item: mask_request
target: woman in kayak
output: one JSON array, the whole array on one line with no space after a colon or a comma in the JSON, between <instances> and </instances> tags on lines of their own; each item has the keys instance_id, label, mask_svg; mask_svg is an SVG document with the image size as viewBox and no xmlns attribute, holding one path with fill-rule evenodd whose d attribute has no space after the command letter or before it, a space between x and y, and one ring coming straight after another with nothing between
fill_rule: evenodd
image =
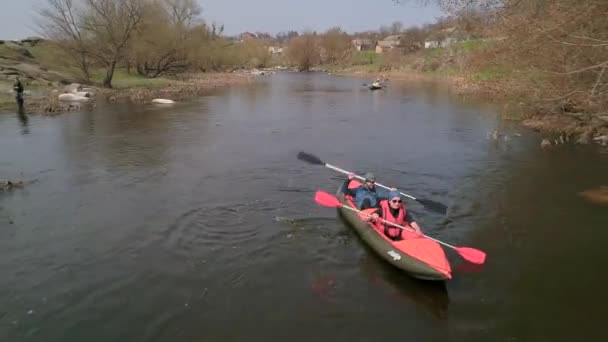
<instances>
[{"instance_id":1,"label":"woman in kayak","mask_svg":"<svg viewBox=\"0 0 608 342\"><path fill-rule=\"evenodd\" d=\"M422 233L421 228L419 227L410 211L406 210L405 206L398 191L394 190L389 193L388 200L380 200L380 207L376 212L371 215L371 220L376 221L380 218L395 224L403 226L407 223L415 230L417 235L421 237ZM390 225L385 222L380 222L384 227L384 234L393 241L398 241L403 240L403 230L399 228Z\"/></svg>"},{"instance_id":2,"label":"woman in kayak","mask_svg":"<svg viewBox=\"0 0 608 342\"><path fill-rule=\"evenodd\" d=\"M369 172L364 175L364 183L357 188L349 189L349 185L354 177L354 174L349 174L347 179L342 186L341 192L349 196L353 197L355 204L358 209L362 210L370 208L377 208L381 199L388 199L388 191L382 188L376 188L375 183L375 177L373 173ZM396 190L395 188L390 190Z\"/></svg>"}]
</instances>

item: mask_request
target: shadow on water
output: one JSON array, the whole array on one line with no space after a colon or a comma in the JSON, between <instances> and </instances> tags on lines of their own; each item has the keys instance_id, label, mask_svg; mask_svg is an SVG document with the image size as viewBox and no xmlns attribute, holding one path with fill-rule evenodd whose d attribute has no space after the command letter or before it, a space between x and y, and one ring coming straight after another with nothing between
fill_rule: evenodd
<instances>
[{"instance_id":1,"label":"shadow on water","mask_svg":"<svg viewBox=\"0 0 608 342\"><path fill-rule=\"evenodd\" d=\"M442 320L446 320L448 315L449 297L447 288L444 282L433 282L418 280L411 277L401 272L394 267L389 265L366 246L367 253L362 258L360 264L361 271L369 280L373 284L389 292L394 297L397 304L404 303L413 303L434 316L436 318Z\"/></svg>"},{"instance_id":2,"label":"shadow on water","mask_svg":"<svg viewBox=\"0 0 608 342\"><path fill-rule=\"evenodd\" d=\"M413 278L389 264L377 255L358 235L349 229L352 235L356 235L362 246L366 252L362 258L359 265L362 272L369 279L372 284L376 284L394 295L397 302L413 303L431 314L436 318L442 320L447 319L447 315L449 302L449 298L445 282L438 282L424 281ZM338 214L340 219L347 227L348 225L341 214Z\"/></svg>"},{"instance_id":3,"label":"shadow on water","mask_svg":"<svg viewBox=\"0 0 608 342\"><path fill-rule=\"evenodd\" d=\"M21 133L25 135L30 133L29 128L29 119L27 115L23 106L21 105L18 110L17 115L18 118L21 124Z\"/></svg>"}]
</instances>

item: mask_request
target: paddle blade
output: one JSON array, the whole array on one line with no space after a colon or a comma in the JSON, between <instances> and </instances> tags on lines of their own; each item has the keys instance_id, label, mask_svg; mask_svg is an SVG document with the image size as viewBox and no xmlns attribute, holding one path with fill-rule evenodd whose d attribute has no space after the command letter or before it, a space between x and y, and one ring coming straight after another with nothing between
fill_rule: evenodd
<instances>
[{"instance_id":1,"label":"paddle blade","mask_svg":"<svg viewBox=\"0 0 608 342\"><path fill-rule=\"evenodd\" d=\"M325 163L319 158L313 155L303 152L299 152L297 156L298 159L309 163L311 164L320 165L325 165Z\"/></svg>"},{"instance_id":2,"label":"paddle blade","mask_svg":"<svg viewBox=\"0 0 608 342\"><path fill-rule=\"evenodd\" d=\"M472 263L477 264L484 264L485 262L486 257L486 253L480 250L468 247L456 247L455 249L459 255L460 255L466 260Z\"/></svg>"},{"instance_id":3,"label":"paddle blade","mask_svg":"<svg viewBox=\"0 0 608 342\"><path fill-rule=\"evenodd\" d=\"M341 207L343 204L334 196L326 192L321 191L317 191L315 195L315 202L319 204L320 205L328 207Z\"/></svg>"},{"instance_id":4,"label":"paddle blade","mask_svg":"<svg viewBox=\"0 0 608 342\"><path fill-rule=\"evenodd\" d=\"M419 199L419 198L415 200L427 208L434 211L438 213L445 214L447 213L447 206L446 206L442 204L431 200L425 199Z\"/></svg>"}]
</instances>

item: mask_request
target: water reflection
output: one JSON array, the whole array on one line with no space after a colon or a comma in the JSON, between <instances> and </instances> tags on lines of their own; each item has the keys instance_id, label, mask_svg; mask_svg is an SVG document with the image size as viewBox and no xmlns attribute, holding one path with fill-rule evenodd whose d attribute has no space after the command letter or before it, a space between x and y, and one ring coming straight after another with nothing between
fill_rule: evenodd
<instances>
[{"instance_id":1,"label":"water reflection","mask_svg":"<svg viewBox=\"0 0 608 342\"><path fill-rule=\"evenodd\" d=\"M369 280L373 284L379 288L389 292L395 299L396 303L414 304L437 319L442 320L447 319L448 315L449 298L447 289L445 283L441 282L431 282L418 280L410 277L394 267L388 264L374 253L370 248L366 248L366 252L360 261L360 270Z\"/></svg>"},{"instance_id":2,"label":"water reflection","mask_svg":"<svg viewBox=\"0 0 608 342\"><path fill-rule=\"evenodd\" d=\"M29 119L27 115L23 106L19 106L17 114L17 116L21 124L21 133L25 135L30 133L29 128Z\"/></svg>"},{"instance_id":3,"label":"water reflection","mask_svg":"<svg viewBox=\"0 0 608 342\"><path fill-rule=\"evenodd\" d=\"M533 133L511 140L511 150L494 148L485 135L497 126L488 107L456 101L444 89L392 82L389 89L373 93L362 87L360 79L334 78L317 74L277 74L250 88L239 88L168 107L148 105L99 105L93 110L47 118L12 112L0 117L0 142L8 147L0 157L0 170L8 175L26 173L23 179L40 179L22 191L0 195L0 228L6 215L16 219L14 226L0 231L0 338L2 340L44 339L50 341L100 339L98 326L103 326L104 340L173 341L178 331L185 340L261 340L279 336L333 340L484 340L572 340L581 330L572 328L572 321L599 340L602 336L603 254L608 237L606 209L589 204L575 194L606 183L608 155L598 156L579 146L541 151ZM335 214L313 203L311 190L334 191L345 177L326 169L304 165L294 157L301 150L313 152L332 164L357 172L376 171L379 179L417 197L432 199L450 205L447 217L429 212L414 202L410 206L427 234L449 243L482 249L488 253L488 263L481 268L465 263L452 251L445 250L453 264L454 278L445 285L413 280L355 240L353 229L335 230ZM449 338L433 338L445 328L449 329ZM311 301L311 288L323 301ZM588 313L585 323L579 323L581 312ZM226 321L232 329L226 339Z\"/></svg>"}]
</instances>

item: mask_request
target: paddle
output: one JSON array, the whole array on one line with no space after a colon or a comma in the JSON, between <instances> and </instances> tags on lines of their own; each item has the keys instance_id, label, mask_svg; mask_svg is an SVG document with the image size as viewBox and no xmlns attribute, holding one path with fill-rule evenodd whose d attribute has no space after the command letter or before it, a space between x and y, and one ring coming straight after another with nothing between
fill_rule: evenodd
<instances>
[{"instance_id":1,"label":"paddle","mask_svg":"<svg viewBox=\"0 0 608 342\"><path fill-rule=\"evenodd\" d=\"M315 165L321 165L336 171L349 175L351 172L326 163L316 156L305 152L298 152L297 158L301 160L309 163ZM400 192L400 194L411 199L416 201L424 206L429 209L442 214L447 214L447 207L440 203L427 199L419 198ZM392 189L382 184L376 182L377 187L378 186L389 190ZM353 175L357 178L363 181L365 180L364 177L357 175Z\"/></svg>"},{"instance_id":2,"label":"paddle","mask_svg":"<svg viewBox=\"0 0 608 342\"><path fill-rule=\"evenodd\" d=\"M475 264L483 264L485 261L486 253L480 250L468 247L456 247L446 243L423 234L421 235L424 237L430 239L445 246L453 249L466 260ZM363 214L371 217L371 215L346 205L341 202L334 196L328 193L321 191L317 191L315 195L315 202L323 206L330 207L339 207ZM408 231L415 232L415 230L404 227L382 219L380 220L392 226Z\"/></svg>"}]
</instances>

